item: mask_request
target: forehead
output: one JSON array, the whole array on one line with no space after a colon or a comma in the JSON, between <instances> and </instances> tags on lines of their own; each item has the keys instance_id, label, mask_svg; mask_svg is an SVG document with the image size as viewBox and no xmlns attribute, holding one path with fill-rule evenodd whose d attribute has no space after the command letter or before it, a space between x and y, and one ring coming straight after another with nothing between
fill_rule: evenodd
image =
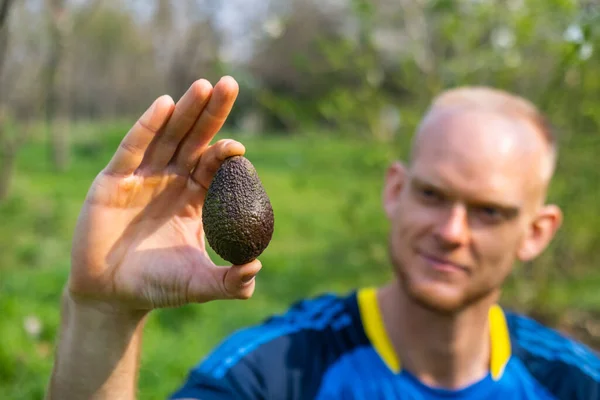
<instances>
[{"instance_id":1,"label":"forehead","mask_svg":"<svg viewBox=\"0 0 600 400\"><path fill-rule=\"evenodd\" d=\"M536 179L540 180L539 170L544 151L544 146L539 134L530 126L521 122L512 120L494 112L478 110L450 110L436 111L426 118L416 137L413 152L412 173L424 181L458 192L462 195L469 195L516 203L523 203L531 187L536 185Z\"/></svg>"}]
</instances>

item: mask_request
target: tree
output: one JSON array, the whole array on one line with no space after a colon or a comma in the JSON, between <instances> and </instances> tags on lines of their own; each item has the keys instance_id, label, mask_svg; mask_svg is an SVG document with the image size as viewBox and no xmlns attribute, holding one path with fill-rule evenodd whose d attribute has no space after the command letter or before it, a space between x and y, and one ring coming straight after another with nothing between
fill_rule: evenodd
<instances>
[{"instance_id":1,"label":"tree","mask_svg":"<svg viewBox=\"0 0 600 400\"><path fill-rule=\"evenodd\" d=\"M5 199L8 195L14 168L17 151L24 141L23 136L15 135L14 131L11 132L9 120L10 120L10 110L8 106L3 105L2 93L0 91L0 201ZM0 75L1 77L6 61L6 57L9 41L9 34L8 21L10 12L14 2L13 0L0 0Z\"/></svg>"},{"instance_id":2,"label":"tree","mask_svg":"<svg viewBox=\"0 0 600 400\"><path fill-rule=\"evenodd\" d=\"M69 16L67 12L65 0L46 0L48 23L49 39L50 39L47 59L44 71L45 122L48 133L51 153L51 159L54 166L58 171L66 171L70 162L70 157L68 131L65 125L60 126L57 120L57 113L59 110L59 92L60 88L57 81L59 72L64 59L65 47L65 42L69 35Z\"/></svg>"}]
</instances>

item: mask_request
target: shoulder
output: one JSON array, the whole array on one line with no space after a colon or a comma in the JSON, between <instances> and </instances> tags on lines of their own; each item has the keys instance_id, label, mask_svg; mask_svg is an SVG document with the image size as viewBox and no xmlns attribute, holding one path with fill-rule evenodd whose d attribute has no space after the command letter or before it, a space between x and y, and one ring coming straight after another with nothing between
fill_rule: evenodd
<instances>
[{"instance_id":1,"label":"shoulder","mask_svg":"<svg viewBox=\"0 0 600 400\"><path fill-rule=\"evenodd\" d=\"M528 317L509 311L505 311L506 318L511 340L513 356L519 359L532 376L558 399L592 399L600 398L600 361L599 354L585 345L565 335L554 329L547 327Z\"/></svg>"},{"instance_id":2,"label":"shoulder","mask_svg":"<svg viewBox=\"0 0 600 400\"><path fill-rule=\"evenodd\" d=\"M352 323L351 313L349 309L349 297L332 294L323 294L316 297L301 300L293 304L283 313L271 316L259 324L236 331L219 344L203 361L198 367L202 371L218 377L223 375L229 369L241 360L263 350L273 350L273 348L285 343L287 348L292 340L295 346L287 350L303 354L303 346L314 345L318 343L307 339L315 339L325 331L339 329ZM280 352L268 352L269 356L279 356Z\"/></svg>"},{"instance_id":3,"label":"shoulder","mask_svg":"<svg viewBox=\"0 0 600 400\"><path fill-rule=\"evenodd\" d=\"M190 373L187 386L194 385L193 393L199 393L209 387L219 387L221 391L226 390L234 391L234 398L269 398L292 392L301 393L316 388L329 364L354 345L356 336L358 312L355 299L355 292L343 295L328 293L298 301L282 313L271 316L260 323L234 332L215 347Z\"/></svg>"}]
</instances>

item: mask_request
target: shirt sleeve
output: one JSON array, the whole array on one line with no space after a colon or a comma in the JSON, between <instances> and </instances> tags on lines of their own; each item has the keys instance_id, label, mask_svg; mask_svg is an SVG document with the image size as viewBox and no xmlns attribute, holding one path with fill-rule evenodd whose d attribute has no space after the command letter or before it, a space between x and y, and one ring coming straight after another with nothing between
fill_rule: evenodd
<instances>
[{"instance_id":1,"label":"shirt sleeve","mask_svg":"<svg viewBox=\"0 0 600 400\"><path fill-rule=\"evenodd\" d=\"M327 353L325 344L319 340L318 335L302 332L289 335L284 335L273 339L255 348L239 345L236 340L229 340L217 349L199 365L190 372L185 383L169 399L235 400L275 400L279 399L294 400L306 398L313 398L320 384L321 379L328 363L320 362L321 358L314 354L323 355Z\"/></svg>"},{"instance_id":2,"label":"shirt sleeve","mask_svg":"<svg viewBox=\"0 0 600 400\"><path fill-rule=\"evenodd\" d=\"M181 399L223 400L236 399L243 400L284 399L296 399L295 395L290 396L291 389L300 383L289 379L291 363L305 350L301 345L297 335L278 335L274 337L262 326L257 328L244 330L226 339L216 348L197 366L189 372L187 379L179 390L171 396L172 400Z\"/></svg>"},{"instance_id":3,"label":"shirt sleeve","mask_svg":"<svg viewBox=\"0 0 600 400\"><path fill-rule=\"evenodd\" d=\"M332 339L328 321L343 310L342 305L335 303L335 298L325 296L311 303L299 302L282 316L274 316L253 327L239 330L220 343L200 364L190 371L184 384L171 395L170 399L235 400L296 400L314 397L319 387L323 376L331 362L335 360L339 352L340 342Z\"/></svg>"},{"instance_id":4,"label":"shirt sleeve","mask_svg":"<svg viewBox=\"0 0 600 400\"><path fill-rule=\"evenodd\" d=\"M181 387L171 395L170 399L232 400L236 399L245 400L261 400L267 398L262 377L262 372L258 366L252 364L252 360L242 359L234 367L229 369L223 376L215 375L205 370L205 364L201 364L198 368L193 369L188 375L187 379Z\"/></svg>"}]
</instances>

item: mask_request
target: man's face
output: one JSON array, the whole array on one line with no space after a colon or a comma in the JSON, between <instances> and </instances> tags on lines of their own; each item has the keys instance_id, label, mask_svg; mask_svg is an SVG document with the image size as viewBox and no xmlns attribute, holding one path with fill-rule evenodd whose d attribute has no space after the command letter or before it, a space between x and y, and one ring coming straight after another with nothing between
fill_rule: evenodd
<instances>
[{"instance_id":1,"label":"man's face","mask_svg":"<svg viewBox=\"0 0 600 400\"><path fill-rule=\"evenodd\" d=\"M524 254L532 255L531 246L544 246L535 226L545 187L542 171L547 150L540 134L525 124L517 123L496 114L480 111L437 112L426 120L418 134L410 168L406 171L397 165L390 170L386 184L386 211L392 223L390 250L393 263L404 291L413 299L429 308L448 313L457 311L482 298L497 295L501 285L510 273L515 259Z\"/></svg>"}]
</instances>

